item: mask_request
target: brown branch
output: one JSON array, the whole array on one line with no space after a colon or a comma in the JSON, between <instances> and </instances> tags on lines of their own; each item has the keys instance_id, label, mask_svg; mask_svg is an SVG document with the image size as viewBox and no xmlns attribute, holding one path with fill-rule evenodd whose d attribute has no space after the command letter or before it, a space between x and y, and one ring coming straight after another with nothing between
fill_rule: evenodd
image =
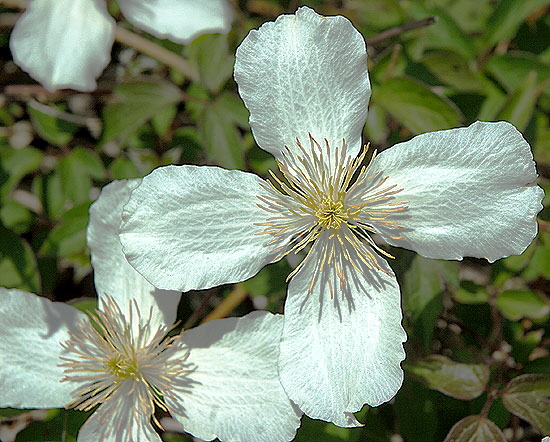
<instances>
[{"instance_id":1,"label":"brown branch","mask_svg":"<svg viewBox=\"0 0 550 442\"><path fill-rule=\"evenodd\" d=\"M383 41L402 34L406 32L428 26L433 24L437 22L438 18L439 17L434 16L415 21L399 26L394 27L384 31L377 35L366 40L367 45L375 45Z\"/></svg>"}]
</instances>

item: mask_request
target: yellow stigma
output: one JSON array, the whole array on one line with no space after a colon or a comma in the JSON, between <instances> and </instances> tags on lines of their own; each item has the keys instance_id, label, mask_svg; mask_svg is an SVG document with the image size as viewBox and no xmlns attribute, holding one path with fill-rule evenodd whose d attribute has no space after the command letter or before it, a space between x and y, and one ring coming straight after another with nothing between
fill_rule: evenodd
<instances>
[{"instance_id":1,"label":"yellow stigma","mask_svg":"<svg viewBox=\"0 0 550 442\"><path fill-rule=\"evenodd\" d=\"M349 217L348 211L346 209L343 201L339 199L335 201L330 197L328 198L324 198L315 210L315 215L317 219L316 223L320 226L329 229L338 229L343 222L344 224Z\"/></svg>"},{"instance_id":2,"label":"yellow stigma","mask_svg":"<svg viewBox=\"0 0 550 442\"><path fill-rule=\"evenodd\" d=\"M118 381L131 378L137 378L139 375L139 371L138 362L135 358L131 358L127 360L122 357L121 355L117 354L112 357L106 361L105 366L106 371L112 375Z\"/></svg>"}]
</instances>

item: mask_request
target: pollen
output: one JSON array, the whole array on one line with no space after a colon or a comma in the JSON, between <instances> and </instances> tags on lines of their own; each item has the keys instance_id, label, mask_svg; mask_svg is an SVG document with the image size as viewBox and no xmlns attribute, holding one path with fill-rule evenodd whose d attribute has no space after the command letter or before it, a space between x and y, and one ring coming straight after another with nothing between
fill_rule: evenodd
<instances>
[{"instance_id":1,"label":"pollen","mask_svg":"<svg viewBox=\"0 0 550 442\"><path fill-rule=\"evenodd\" d=\"M155 331L150 326L152 310L147 317L142 315L135 300L130 305L130 317L126 317L113 298L106 296L101 309L90 315L90 319L79 322L75 331L67 341L61 344L68 355L61 357L65 375L62 381L76 382L81 386L73 392L73 401L66 407L84 411L88 411L100 404L113 404L122 399L131 399L135 406L136 416L144 414L152 417L157 425L162 428L153 415L156 406L166 411L165 398L170 396L171 387L177 377L187 373L185 362L188 352L173 343L173 338L166 337L167 329L160 325ZM106 428L106 433L117 429Z\"/></svg>"},{"instance_id":2,"label":"pollen","mask_svg":"<svg viewBox=\"0 0 550 442\"><path fill-rule=\"evenodd\" d=\"M407 203L396 200L396 195L403 190L387 183L389 177L369 171L377 152L373 153L368 164L363 164L369 148L365 146L358 157L353 158L348 155L345 139L340 146L332 147L326 139L323 147L310 135L310 149L304 148L300 140L296 140L297 149L292 150L285 146L282 158L278 162L283 179L270 171L271 179L263 187L265 193L258 195L260 202L258 206L273 215L263 223L256 224L265 228L260 234L273 237L268 243L278 255L275 260L279 259L292 252L298 253L319 240L323 251L310 285L310 292L320 271L331 272L340 282L340 288L345 287L349 270L363 272L364 267L388 273L380 264L378 255L394 258L378 246L371 237L380 227L403 228L393 215L408 209ZM299 271L311 257L311 247L304 259L288 277L287 281Z\"/></svg>"}]
</instances>

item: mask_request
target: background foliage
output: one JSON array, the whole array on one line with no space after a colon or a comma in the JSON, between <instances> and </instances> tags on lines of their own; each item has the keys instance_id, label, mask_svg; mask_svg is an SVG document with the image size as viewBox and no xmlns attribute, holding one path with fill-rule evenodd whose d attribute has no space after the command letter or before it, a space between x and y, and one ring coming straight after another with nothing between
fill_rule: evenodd
<instances>
[{"instance_id":1,"label":"background foliage","mask_svg":"<svg viewBox=\"0 0 550 442\"><path fill-rule=\"evenodd\" d=\"M380 150L422 132L466 125L476 120L507 120L520 129L533 148L542 187L550 194L550 0L350 0L336 1L242 0L234 2L239 12L229 36L204 35L186 47L145 36L156 44L185 57L194 71L193 80L130 47L115 43L112 62L99 80L99 89L88 95L65 90L50 95L13 65L7 44L16 10L0 6L1 85L0 104L0 286L15 287L89 308L95 294L85 234L89 207L103 185L114 179L141 177L160 165L190 163L248 170L265 176L268 169L277 169L272 157L255 146L248 123L248 113L237 94L232 75L235 49L249 30L304 3L327 15L342 14L350 18L367 40L373 93L364 139ZM304 417L296 440L339 442L537 441L550 432L549 282L550 278L550 198L546 196L539 218L540 233L525 253L490 264L473 258L458 262L430 261L406 250L390 250L397 258L392 264L403 290L404 322L408 334L405 384L392 402L374 409L364 408L359 414L363 429L343 429ZM186 327L195 325L210 313L240 315L259 307L282 313L289 263L281 262L267 267L246 283L183 295L179 315ZM45 412L0 409L3 438L10 426L22 429L15 441L73 441L86 414L58 409ZM382 31L433 16L437 23L383 39ZM170 442L192 440L187 436L170 431L170 420L162 438ZM115 2L110 4L110 12L120 18Z\"/></svg>"}]
</instances>

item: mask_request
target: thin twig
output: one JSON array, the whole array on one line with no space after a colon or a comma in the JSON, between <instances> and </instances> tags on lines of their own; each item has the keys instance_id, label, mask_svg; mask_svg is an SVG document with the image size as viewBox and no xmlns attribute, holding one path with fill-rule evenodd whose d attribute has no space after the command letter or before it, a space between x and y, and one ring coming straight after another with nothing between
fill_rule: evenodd
<instances>
[{"instance_id":1,"label":"thin twig","mask_svg":"<svg viewBox=\"0 0 550 442\"><path fill-rule=\"evenodd\" d=\"M394 27L382 32L375 36L366 40L367 45L374 45L386 40L395 36L400 35L406 32L424 27L431 25L437 22L438 18L439 17L434 16L423 19L415 21L399 26Z\"/></svg>"},{"instance_id":2,"label":"thin twig","mask_svg":"<svg viewBox=\"0 0 550 442\"><path fill-rule=\"evenodd\" d=\"M182 328L185 330L192 328L196 323L206 307L212 296L218 291L214 290L210 290L204 297L198 309L195 310L189 317Z\"/></svg>"},{"instance_id":3,"label":"thin twig","mask_svg":"<svg viewBox=\"0 0 550 442\"><path fill-rule=\"evenodd\" d=\"M201 324L210 321L217 319L223 318L227 316L240 304L245 300L248 295L248 293L244 288L242 284L237 284L227 297L201 322Z\"/></svg>"},{"instance_id":4,"label":"thin twig","mask_svg":"<svg viewBox=\"0 0 550 442\"><path fill-rule=\"evenodd\" d=\"M115 38L118 42L135 49L140 52L153 58L168 66L173 68L183 74L188 78L194 81L198 81L198 74L184 58L173 52L125 28L119 24L116 28L115 34Z\"/></svg>"}]
</instances>

